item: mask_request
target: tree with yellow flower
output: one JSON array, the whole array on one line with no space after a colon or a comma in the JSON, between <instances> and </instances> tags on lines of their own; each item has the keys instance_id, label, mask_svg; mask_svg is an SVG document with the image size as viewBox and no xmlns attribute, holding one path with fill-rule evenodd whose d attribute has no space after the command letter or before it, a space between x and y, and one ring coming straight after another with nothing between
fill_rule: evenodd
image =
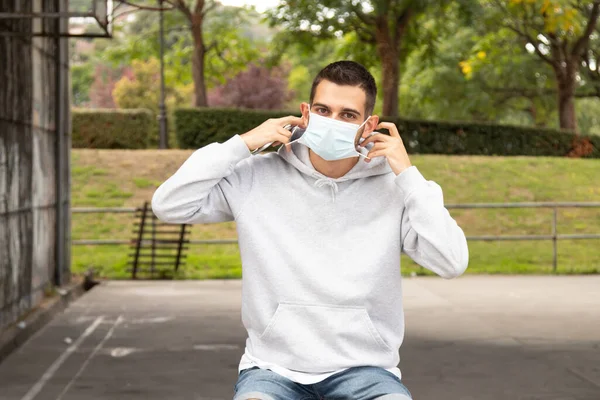
<instances>
[{"instance_id":1,"label":"tree with yellow flower","mask_svg":"<svg viewBox=\"0 0 600 400\"><path fill-rule=\"evenodd\" d=\"M577 132L575 105L576 90L583 76L594 72L595 62L590 62L589 58L600 51L590 48L593 38L599 34L600 0L589 1L545 0L485 0L484 4L488 11L488 20L498 28L511 30L517 39L515 43L551 67L555 77L560 127ZM476 57L461 63L460 67L467 78L472 72L472 64Z\"/></svg>"}]
</instances>

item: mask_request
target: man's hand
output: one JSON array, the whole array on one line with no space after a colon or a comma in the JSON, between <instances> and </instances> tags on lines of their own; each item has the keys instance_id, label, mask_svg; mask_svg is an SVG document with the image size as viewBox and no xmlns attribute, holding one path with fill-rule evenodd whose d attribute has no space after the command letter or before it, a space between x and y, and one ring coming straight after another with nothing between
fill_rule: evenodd
<instances>
[{"instance_id":1,"label":"man's hand","mask_svg":"<svg viewBox=\"0 0 600 400\"><path fill-rule=\"evenodd\" d=\"M302 118L293 116L284 117L275 119L269 119L257 127L245 133L240 135L248 147L250 151L252 151L261 147L268 143L273 142L273 146L276 146L280 144L285 144L289 142L291 135L291 131L283 127L289 124L305 127Z\"/></svg>"},{"instance_id":2,"label":"man's hand","mask_svg":"<svg viewBox=\"0 0 600 400\"><path fill-rule=\"evenodd\" d=\"M374 129L388 129L390 133L390 136L381 133L377 133L369 137L362 142L360 146L364 147L370 143L374 143L374 145L367 155L370 158L381 156L385 156L390 166L395 174L398 175L403 171L412 165L410 161L406 150L397 128L394 123L382 122ZM365 161L370 162L367 158Z\"/></svg>"}]
</instances>

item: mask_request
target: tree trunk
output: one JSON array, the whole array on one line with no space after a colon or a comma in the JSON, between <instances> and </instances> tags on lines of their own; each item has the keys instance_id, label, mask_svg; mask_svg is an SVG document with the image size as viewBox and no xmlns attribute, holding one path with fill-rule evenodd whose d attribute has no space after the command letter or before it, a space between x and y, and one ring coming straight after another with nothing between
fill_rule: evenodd
<instances>
[{"instance_id":1,"label":"tree trunk","mask_svg":"<svg viewBox=\"0 0 600 400\"><path fill-rule=\"evenodd\" d=\"M573 90L569 88L561 89L559 84L559 92L558 96L559 108L559 112L560 128L570 130L578 133L577 121L576 118L574 97Z\"/></svg>"},{"instance_id":2,"label":"tree trunk","mask_svg":"<svg viewBox=\"0 0 600 400\"><path fill-rule=\"evenodd\" d=\"M537 108L532 98L529 98L530 105L527 110L530 115L531 118L534 126L540 126L540 122L537 119Z\"/></svg>"},{"instance_id":3,"label":"tree trunk","mask_svg":"<svg viewBox=\"0 0 600 400\"><path fill-rule=\"evenodd\" d=\"M397 117L399 113L399 86L400 82L399 63L399 57L397 52L391 52L382 57L382 70L383 108L382 112L383 116L393 117Z\"/></svg>"},{"instance_id":4,"label":"tree trunk","mask_svg":"<svg viewBox=\"0 0 600 400\"><path fill-rule=\"evenodd\" d=\"M409 6L390 20L388 13L384 13L376 17L375 32L375 41L378 54L382 64L383 116L390 117L397 117L399 113L400 52L402 41L409 23L412 17L412 8Z\"/></svg>"},{"instance_id":5,"label":"tree trunk","mask_svg":"<svg viewBox=\"0 0 600 400\"><path fill-rule=\"evenodd\" d=\"M398 102L400 77L399 68L399 57L400 39L395 44L390 34L387 22L385 17L380 18L377 24L375 37L376 39L376 47L378 55L381 61L382 70L383 107L382 112L383 116L390 117L397 117L399 113L399 100Z\"/></svg>"},{"instance_id":6,"label":"tree trunk","mask_svg":"<svg viewBox=\"0 0 600 400\"><path fill-rule=\"evenodd\" d=\"M573 73L573 69L568 62L565 69L561 71L555 71L558 85L558 107L560 128L573 131L578 134L578 130L575 109L575 74Z\"/></svg>"},{"instance_id":7,"label":"tree trunk","mask_svg":"<svg viewBox=\"0 0 600 400\"><path fill-rule=\"evenodd\" d=\"M192 61L192 72L194 84L194 90L193 107L206 107L208 106L204 73L206 48L203 41L202 24L193 24L192 29L192 34L194 42L194 47Z\"/></svg>"}]
</instances>

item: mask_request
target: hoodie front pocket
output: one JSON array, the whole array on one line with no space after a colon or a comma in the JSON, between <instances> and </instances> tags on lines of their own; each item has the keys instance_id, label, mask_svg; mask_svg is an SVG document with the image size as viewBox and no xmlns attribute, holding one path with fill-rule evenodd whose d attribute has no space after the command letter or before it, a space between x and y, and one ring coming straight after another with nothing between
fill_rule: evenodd
<instances>
[{"instance_id":1,"label":"hoodie front pocket","mask_svg":"<svg viewBox=\"0 0 600 400\"><path fill-rule=\"evenodd\" d=\"M257 358L289 369L317 373L327 372L358 365L378 365L387 366L394 358L394 352L382 339L364 307L327 305L311 305L283 302L278 306L268 325L258 338L254 351Z\"/></svg>"}]
</instances>

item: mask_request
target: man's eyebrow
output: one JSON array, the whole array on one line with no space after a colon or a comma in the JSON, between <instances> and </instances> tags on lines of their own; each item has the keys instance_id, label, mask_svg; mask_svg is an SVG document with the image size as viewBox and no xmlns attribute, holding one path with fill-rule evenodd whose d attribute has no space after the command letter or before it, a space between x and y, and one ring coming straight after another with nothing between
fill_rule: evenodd
<instances>
[{"instance_id":1,"label":"man's eyebrow","mask_svg":"<svg viewBox=\"0 0 600 400\"><path fill-rule=\"evenodd\" d=\"M358 114L356 115L361 115L361 113L357 110L349 108L343 108L342 112L343 111L348 112L352 112Z\"/></svg>"},{"instance_id":2,"label":"man's eyebrow","mask_svg":"<svg viewBox=\"0 0 600 400\"><path fill-rule=\"evenodd\" d=\"M314 107L318 107L316 106L322 107L328 109L330 108L328 106L321 103L315 103L311 106Z\"/></svg>"},{"instance_id":3,"label":"man's eyebrow","mask_svg":"<svg viewBox=\"0 0 600 400\"><path fill-rule=\"evenodd\" d=\"M351 112L356 114L360 116L361 114L358 110L350 108L343 108L342 111L347 112ZM330 108L330 107L324 104L320 103L315 103L311 106L314 107L316 107L317 106L325 108L329 110Z\"/></svg>"}]
</instances>

